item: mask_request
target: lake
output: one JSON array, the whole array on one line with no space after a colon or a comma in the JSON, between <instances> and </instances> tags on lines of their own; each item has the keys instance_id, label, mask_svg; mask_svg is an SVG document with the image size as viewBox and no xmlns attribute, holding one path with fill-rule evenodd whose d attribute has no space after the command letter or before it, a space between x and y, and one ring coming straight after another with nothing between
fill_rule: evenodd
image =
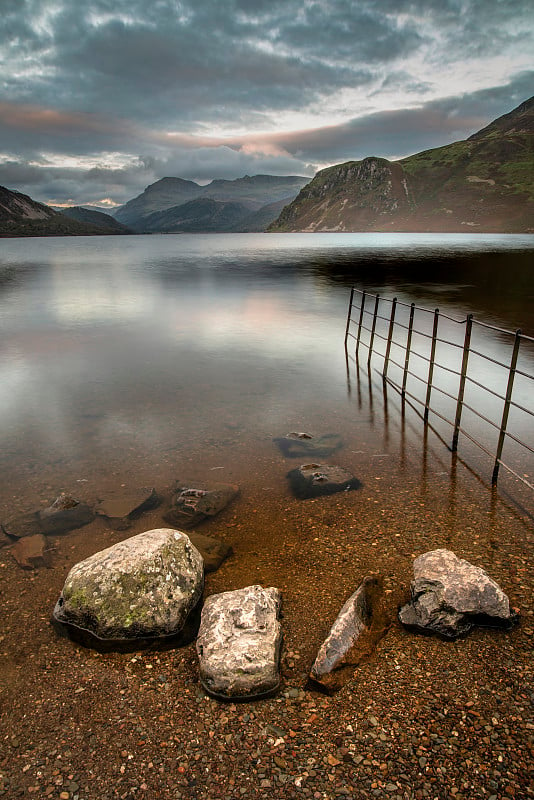
<instances>
[{"instance_id":1,"label":"lake","mask_svg":"<svg viewBox=\"0 0 534 800\"><path fill-rule=\"evenodd\" d=\"M432 309L436 306L461 319L469 312L484 321L534 334L534 236L370 234L243 234L74 238L2 240L0 262L0 463L9 480L2 483L2 503L30 509L63 488L98 493L118 485L167 485L176 477L201 478L207 474L238 484L261 500L266 491L285 496L285 466L271 440L292 431L342 434L346 444L340 461L364 474L367 460L388 447L375 445L387 432L366 406L356 404L353 373L348 385L343 342L350 285ZM419 450L422 430L418 425L408 438L411 446ZM492 335L484 344L497 353L502 344ZM474 466L489 471L476 453ZM399 404L394 397L396 423L400 421Z\"/></svg>"},{"instance_id":2,"label":"lake","mask_svg":"<svg viewBox=\"0 0 534 800\"><path fill-rule=\"evenodd\" d=\"M526 785L534 607L532 493L515 476L501 473L497 492L490 489L492 460L461 433L457 457L450 454L451 429L433 412L431 429L382 377L381 339L367 369L366 335L356 361L353 338L345 354L344 339L351 286L400 301L398 322L405 325L410 303L447 314L443 336L462 340L466 313L495 326L534 334L534 236L431 236L395 234L241 235L4 239L0 241L0 520L44 509L64 490L89 504L143 487L154 488L163 501L124 528L99 518L65 535L47 535L44 566L21 570L0 531L0 691L4 754L0 793L48 795L61 785L73 797L169 797L169 775L181 782L182 797L228 797L229 786L212 783L230 774L251 784L247 796L262 796L264 785L252 786L264 763L286 764L279 796L296 797L305 776L312 796L316 771L327 767L333 796L353 797L396 776L378 772L403 755L398 789L406 795L421 784L442 797L472 761L477 790L489 794L512 774L514 785ZM199 685L195 645L133 653L97 653L61 637L48 623L68 572L75 563L132 535L167 525L162 516L175 486L206 481L238 485L240 494L219 514L203 522L197 532L223 539L234 551L218 570L206 575L206 595L257 584L279 588L283 597L282 685L277 697L245 705L210 702ZM479 629L455 643L409 634L396 619L397 607L408 600L415 556L443 547L489 571L521 613L521 623L510 632ZM367 575L382 575L391 627L373 655L334 698L321 698L305 686L318 649L343 604ZM302 500L292 495L286 475L303 461L285 456L273 440L292 432L339 436L343 446L327 459L359 478L360 489ZM506 364L510 359L510 336L477 325L472 346ZM465 394L471 407L499 419L503 404L473 383ZM478 363L472 354L478 384L502 392L503 369L493 362ZM531 451L512 446L503 454L522 479L533 481ZM465 408L462 423L493 450L497 434ZM509 426L533 445L530 419L515 408ZM521 345L521 372L534 374L532 341ZM532 409L532 394L519 374L516 399ZM407 387L412 395L423 369L415 357ZM454 397L456 376L441 369L439 381ZM403 361L402 346L387 374L398 383ZM436 395L437 410L454 415L450 397ZM487 730L503 746L488 755ZM420 768L422 752L440 772ZM455 359L444 351L439 358L449 367ZM377 330L387 330L386 312Z\"/></svg>"}]
</instances>

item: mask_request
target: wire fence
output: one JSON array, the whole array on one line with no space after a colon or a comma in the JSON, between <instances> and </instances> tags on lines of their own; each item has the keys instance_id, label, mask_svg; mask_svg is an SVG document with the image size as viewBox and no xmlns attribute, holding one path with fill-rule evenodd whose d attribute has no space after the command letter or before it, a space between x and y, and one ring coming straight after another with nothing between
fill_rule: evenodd
<instances>
[{"instance_id":1,"label":"wire fence","mask_svg":"<svg viewBox=\"0 0 534 800\"><path fill-rule=\"evenodd\" d=\"M451 451L457 452L461 434L490 458L493 464L491 483L496 487L501 467L533 491L534 485L514 462L514 467L503 461L503 451L513 445L514 459L518 464L534 455L534 445L525 441L524 433L534 430L532 405L534 374L529 370L530 352L522 359L522 342L534 343L534 338L523 334L521 330L511 331L477 320L470 313L464 319L457 319L437 309L433 310L368 293L352 287L345 334L345 348L348 354L349 340L355 340L355 353L358 360L360 348L365 347L368 353L367 362L370 368L372 357L382 360L381 373L384 383L393 387L400 393L403 402L409 402L421 415L426 425L433 416L452 428Z\"/></svg>"}]
</instances>

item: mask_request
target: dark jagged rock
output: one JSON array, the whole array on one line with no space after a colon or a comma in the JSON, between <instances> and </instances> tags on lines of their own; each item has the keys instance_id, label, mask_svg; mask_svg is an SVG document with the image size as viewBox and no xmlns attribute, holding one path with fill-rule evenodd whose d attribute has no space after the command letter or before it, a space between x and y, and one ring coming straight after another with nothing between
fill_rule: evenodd
<instances>
[{"instance_id":1,"label":"dark jagged rock","mask_svg":"<svg viewBox=\"0 0 534 800\"><path fill-rule=\"evenodd\" d=\"M336 434L326 434L316 438L309 434L304 432L292 432L283 437L278 437L273 440L278 446L284 456L290 458L305 458L312 459L327 458L342 447L343 443L341 437Z\"/></svg>"},{"instance_id":2,"label":"dark jagged rock","mask_svg":"<svg viewBox=\"0 0 534 800\"><path fill-rule=\"evenodd\" d=\"M200 553L203 559L205 573L215 572L221 565L233 552L232 547L219 539L201 534L197 532L190 532L188 535L192 543Z\"/></svg>"},{"instance_id":3,"label":"dark jagged rock","mask_svg":"<svg viewBox=\"0 0 534 800\"><path fill-rule=\"evenodd\" d=\"M355 490L361 487L361 482L340 466L312 463L303 465L289 472L287 476L294 494L298 499L305 499L332 494L343 491Z\"/></svg>"},{"instance_id":4,"label":"dark jagged rock","mask_svg":"<svg viewBox=\"0 0 534 800\"><path fill-rule=\"evenodd\" d=\"M130 527L132 520L136 519L144 512L153 509L161 502L154 488L140 488L113 492L98 502L95 508L96 513L104 518L109 525L118 530L122 530Z\"/></svg>"},{"instance_id":5,"label":"dark jagged rock","mask_svg":"<svg viewBox=\"0 0 534 800\"><path fill-rule=\"evenodd\" d=\"M51 535L58 535L70 532L72 530L85 526L94 520L95 515L91 508L86 504L63 492L47 509L39 512L38 516L42 531L46 534Z\"/></svg>"},{"instance_id":6,"label":"dark jagged rock","mask_svg":"<svg viewBox=\"0 0 534 800\"><path fill-rule=\"evenodd\" d=\"M411 585L412 600L400 609L399 616L401 623L411 630L428 634L434 633L446 639L455 639L468 633L475 624L508 628L516 622L517 616L510 608L508 598L495 581L491 579L485 571L456 556L452 551L439 549L420 555L414 562L414 579Z\"/></svg>"},{"instance_id":7,"label":"dark jagged rock","mask_svg":"<svg viewBox=\"0 0 534 800\"><path fill-rule=\"evenodd\" d=\"M11 554L22 569L35 569L41 567L49 567L49 559L46 550L47 542L45 536L41 534L36 534L19 539L10 549Z\"/></svg>"},{"instance_id":8,"label":"dark jagged rock","mask_svg":"<svg viewBox=\"0 0 534 800\"><path fill-rule=\"evenodd\" d=\"M171 529L156 529L137 535L95 554L72 567L53 613L53 621L79 633L83 642L86 635L95 640L117 644L136 641L143 643L177 636L183 629L202 596L204 568L201 556L184 533Z\"/></svg>"},{"instance_id":9,"label":"dark jagged rock","mask_svg":"<svg viewBox=\"0 0 534 800\"><path fill-rule=\"evenodd\" d=\"M210 517L214 516L224 509L237 495L239 491L238 486L204 482L188 484L178 484L171 500L171 506L163 516L166 522L181 528L191 528Z\"/></svg>"},{"instance_id":10,"label":"dark jagged rock","mask_svg":"<svg viewBox=\"0 0 534 800\"><path fill-rule=\"evenodd\" d=\"M279 667L282 633L279 618L281 603L281 592L275 588L263 588L257 585L211 596L205 602L196 646L199 659L201 683L207 692L222 699L252 699L273 693L280 686Z\"/></svg>"},{"instance_id":11,"label":"dark jagged rock","mask_svg":"<svg viewBox=\"0 0 534 800\"><path fill-rule=\"evenodd\" d=\"M383 581L381 577L368 576L343 606L326 639L321 646L311 670L310 680L313 687L332 693L341 688L352 676L355 667L372 654L379 639L383 637L389 627L390 621L386 611L383 588Z\"/></svg>"}]
</instances>

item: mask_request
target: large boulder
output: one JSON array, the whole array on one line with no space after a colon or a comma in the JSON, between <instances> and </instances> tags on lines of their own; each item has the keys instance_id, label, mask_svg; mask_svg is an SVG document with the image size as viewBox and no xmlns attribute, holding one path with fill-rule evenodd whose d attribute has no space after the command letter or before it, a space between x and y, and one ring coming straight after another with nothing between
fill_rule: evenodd
<instances>
[{"instance_id":1,"label":"large boulder","mask_svg":"<svg viewBox=\"0 0 534 800\"><path fill-rule=\"evenodd\" d=\"M518 616L511 610L508 598L499 586L483 569L457 557L454 553L446 549L438 549L421 555L413 561L414 579L411 585L411 601L399 610L399 619L407 628L424 633L435 633L446 639L455 639L467 633L475 624L492 625L498 627L510 627Z\"/></svg>"},{"instance_id":2,"label":"large boulder","mask_svg":"<svg viewBox=\"0 0 534 800\"><path fill-rule=\"evenodd\" d=\"M386 632L390 624L385 607L382 577L367 576L343 606L328 635L320 648L310 673L311 684L331 694L342 687L352 675L355 667L371 655L378 641Z\"/></svg>"},{"instance_id":3,"label":"large boulder","mask_svg":"<svg viewBox=\"0 0 534 800\"><path fill-rule=\"evenodd\" d=\"M173 494L170 507L162 517L169 523L187 529L195 526L207 519L214 516L224 509L238 494L239 488L233 485L205 482L195 482L190 484L178 483Z\"/></svg>"},{"instance_id":4,"label":"large boulder","mask_svg":"<svg viewBox=\"0 0 534 800\"><path fill-rule=\"evenodd\" d=\"M294 495L301 500L361 488L361 482L341 466L315 463L308 463L290 471L287 476Z\"/></svg>"},{"instance_id":5,"label":"large boulder","mask_svg":"<svg viewBox=\"0 0 534 800\"><path fill-rule=\"evenodd\" d=\"M150 640L179 635L202 596L204 571L202 558L185 533L172 529L155 529L134 536L93 555L72 567L66 579L63 590L54 610L54 620L72 629L87 633L98 640L120 642L136 640Z\"/></svg>"},{"instance_id":6,"label":"large boulder","mask_svg":"<svg viewBox=\"0 0 534 800\"><path fill-rule=\"evenodd\" d=\"M225 699L248 699L268 695L277 689L280 681L279 666L282 635L279 619L281 603L281 592L275 588L266 588L256 585L211 596L205 601L197 642L201 683L209 694Z\"/></svg>"}]
</instances>

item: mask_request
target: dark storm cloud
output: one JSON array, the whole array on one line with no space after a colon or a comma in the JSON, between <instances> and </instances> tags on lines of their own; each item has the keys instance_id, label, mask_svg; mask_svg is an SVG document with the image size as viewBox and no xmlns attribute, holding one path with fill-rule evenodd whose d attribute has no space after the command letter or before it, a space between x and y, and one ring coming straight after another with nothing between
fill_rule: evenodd
<instances>
[{"instance_id":1,"label":"dark storm cloud","mask_svg":"<svg viewBox=\"0 0 534 800\"><path fill-rule=\"evenodd\" d=\"M311 174L316 166L370 155L401 156L467 136L532 94L532 79L515 60L516 53L532 52L532 0L237 0L53 0L0 0L0 183L60 202L62 193L80 203L110 196L122 203L157 178L172 174L200 180L258 173ZM224 131L267 131L227 138ZM331 106L342 123L328 124ZM275 125L282 117L291 133ZM306 113L306 130L296 114Z\"/></svg>"}]
</instances>

